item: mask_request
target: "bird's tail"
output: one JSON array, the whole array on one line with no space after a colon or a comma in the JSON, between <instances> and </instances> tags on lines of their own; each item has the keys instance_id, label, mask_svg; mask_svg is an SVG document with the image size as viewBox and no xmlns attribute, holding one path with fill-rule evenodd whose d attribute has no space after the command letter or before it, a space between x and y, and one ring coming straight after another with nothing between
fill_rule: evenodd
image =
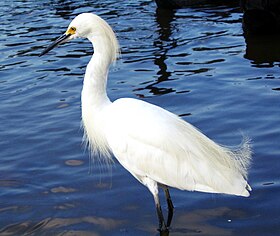
<instances>
[{"instance_id":1,"label":"bird's tail","mask_svg":"<svg viewBox=\"0 0 280 236\"><path fill-rule=\"evenodd\" d=\"M231 188L224 192L225 193L247 197L251 194L249 192L252 190L247 180L248 180L248 171L250 167L251 163L252 150L251 149L251 140L246 136L242 135L243 137L241 144L234 148L226 148L227 150L227 154L228 154L230 158L226 159L231 163L227 163L232 167L229 168L233 171L230 175L224 175L228 177L230 176Z\"/></svg>"},{"instance_id":2,"label":"bird's tail","mask_svg":"<svg viewBox=\"0 0 280 236\"><path fill-rule=\"evenodd\" d=\"M243 140L239 147L234 150L233 152L233 156L236 162L236 164L240 172L246 181L248 178L248 169L250 168L251 162L252 153L251 144L252 143L250 138L246 136L242 135L243 136ZM252 187L248 186L248 190L251 190L251 188Z\"/></svg>"}]
</instances>

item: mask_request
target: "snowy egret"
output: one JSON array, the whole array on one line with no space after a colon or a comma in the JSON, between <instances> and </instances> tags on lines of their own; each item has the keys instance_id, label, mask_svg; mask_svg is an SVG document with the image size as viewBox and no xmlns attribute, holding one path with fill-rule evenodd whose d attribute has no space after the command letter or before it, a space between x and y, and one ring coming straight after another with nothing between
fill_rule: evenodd
<instances>
[{"instance_id":1,"label":"snowy egret","mask_svg":"<svg viewBox=\"0 0 280 236\"><path fill-rule=\"evenodd\" d=\"M251 157L251 152L248 139L244 139L242 145L237 149L233 150L219 145L207 137L190 124L177 116L162 108L137 99L127 98L121 98L113 102L107 97L106 89L109 66L118 58L119 50L119 45L116 37L111 27L99 16L89 13L84 13L75 17L64 34L43 51L40 56L46 53L58 45L65 42L79 37L86 38L93 44L94 53L86 69L81 97L82 107L82 122L84 127L85 137L92 151L101 155L107 160L112 160L112 155L116 157L122 166L126 169L139 181L149 189L154 198L159 221L159 230L166 230L170 225L173 214L173 206L169 192L168 187L173 187L183 190L230 194L248 197L251 188L247 182L247 172ZM163 187L168 207L168 218L165 222L158 195L158 187Z\"/></svg>"}]
</instances>

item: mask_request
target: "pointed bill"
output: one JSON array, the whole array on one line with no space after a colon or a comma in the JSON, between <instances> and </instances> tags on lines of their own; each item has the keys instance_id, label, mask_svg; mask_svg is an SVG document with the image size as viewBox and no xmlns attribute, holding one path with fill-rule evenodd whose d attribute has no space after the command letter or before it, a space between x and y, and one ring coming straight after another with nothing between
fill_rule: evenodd
<instances>
[{"instance_id":1,"label":"pointed bill","mask_svg":"<svg viewBox=\"0 0 280 236\"><path fill-rule=\"evenodd\" d=\"M44 50L43 50L39 56L40 57L48 52L58 45L68 41L68 40L71 35L72 34L64 34L62 35L58 38Z\"/></svg>"}]
</instances>

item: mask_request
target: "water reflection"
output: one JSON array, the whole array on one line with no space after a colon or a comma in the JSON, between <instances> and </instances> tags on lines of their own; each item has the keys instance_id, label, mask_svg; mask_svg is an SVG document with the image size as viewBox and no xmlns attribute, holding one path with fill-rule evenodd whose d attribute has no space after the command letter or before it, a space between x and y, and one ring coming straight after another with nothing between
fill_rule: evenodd
<instances>
[{"instance_id":1,"label":"water reflection","mask_svg":"<svg viewBox=\"0 0 280 236\"><path fill-rule=\"evenodd\" d=\"M241 210L237 209L233 209L226 207L216 207L209 209L198 209L194 210L180 209L176 212L175 219L169 230L160 232L159 231L158 235L163 236L169 236L199 235L203 235L214 236L218 235L221 236L225 236L234 235L233 227L232 229L230 224L239 224L237 223L247 217L246 213ZM148 232L151 236L155 230L152 225L151 226L148 221L145 226L141 227L147 235ZM219 219L219 224L213 224L213 219Z\"/></svg>"},{"instance_id":2,"label":"water reflection","mask_svg":"<svg viewBox=\"0 0 280 236\"><path fill-rule=\"evenodd\" d=\"M234 47L240 47L240 45L234 45L221 46L222 44L212 48L206 47L190 47L190 53L177 53L175 57L182 57L183 61L176 61L176 65L182 66L182 70L173 71L169 69L170 58L174 56L170 52L178 47L191 42L198 42L204 40L226 36L229 34L228 29L217 31L207 29L207 31L196 32L195 29L190 28L188 38L182 38L174 37L173 34L182 29L187 24L184 22L190 22L190 25L197 21L201 21L205 14L209 15L205 20L211 24L221 24L222 21L226 24L234 24L240 22L240 17L235 17L234 13L240 12L239 4L235 1L230 1L226 3L214 2L206 6L198 6L188 9L186 16L180 12L176 15L178 11L177 9L171 9L157 8L155 14L155 21L157 25L155 32L157 36L154 40L153 44L154 52L153 63L158 68L156 81L148 81L141 84L142 86L134 90L135 91L149 90L149 94L160 95L171 93L177 91L172 87L163 87L158 84L167 81L174 80L174 75L182 77L183 74L188 75L210 72L211 68L201 68L201 65L196 69L187 69L189 65L210 64L224 62L225 60L221 58L204 62L186 61L186 57L192 55L192 51L204 51L208 52L212 50L232 49ZM138 93L138 97L146 97L143 95ZM204 21L204 26L207 27ZM195 15L196 12L198 16Z\"/></svg>"},{"instance_id":3,"label":"water reflection","mask_svg":"<svg viewBox=\"0 0 280 236\"><path fill-rule=\"evenodd\" d=\"M141 88L136 89L133 91L149 90L151 94L156 95L160 95L170 93L175 91L172 87L168 88L158 87L158 84L164 81L167 81L171 75L171 71L168 71L168 67L165 61L168 59L167 55L169 50L176 47L177 43L176 39L171 37L174 30L175 26L171 24L174 19L176 10L170 9L165 9L157 8L156 10L155 19L158 26L156 32L158 36L154 41L153 45L155 49L154 55L155 59L154 58L154 63L159 69L157 73L158 77L156 82L150 83L146 86ZM142 97L144 96L139 95Z\"/></svg>"},{"instance_id":4,"label":"water reflection","mask_svg":"<svg viewBox=\"0 0 280 236\"><path fill-rule=\"evenodd\" d=\"M68 227L80 224L88 224L92 225L97 226L104 230L113 230L119 227L125 223L124 221L107 218L88 216L79 218L47 218L37 222L28 221L16 224L9 225L0 231L0 235L39 235L43 233L45 235L66 235L72 233L71 235L100 235L96 229L96 232L92 231L76 231L66 230L62 229L66 226Z\"/></svg>"},{"instance_id":5,"label":"water reflection","mask_svg":"<svg viewBox=\"0 0 280 236\"><path fill-rule=\"evenodd\" d=\"M244 56L245 59L251 60L253 64L257 66L268 67L273 67L275 63L276 62L280 62L280 43L279 45L280 38L280 34L274 35L258 35L244 34L245 39L246 43L246 52Z\"/></svg>"},{"instance_id":6,"label":"water reflection","mask_svg":"<svg viewBox=\"0 0 280 236\"><path fill-rule=\"evenodd\" d=\"M165 61L167 58L167 54L169 50L176 47L177 45L176 39L175 39L171 37L172 33L173 32L175 27L171 24L174 19L175 11L176 10L163 9L159 9L159 7L156 11L156 21L158 25L158 29L157 31L158 35L158 39L154 41L154 47L158 49L156 50L155 55L156 57L153 63L159 67L159 71L157 73L159 76L158 80L159 82L163 81L168 80L171 74L172 73L168 71Z\"/></svg>"},{"instance_id":7,"label":"water reflection","mask_svg":"<svg viewBox=\"0 0 280 236\"><path fill-rule=\"evenodd\" d=\"M190 0L186 1L178 0L169 1L161 0L155 0L156 3L159 8L172 9L187 8L195 6L205 5L209 5L211 4L219 6L225 4L235 4L239 2L235 0L229 0L225 1L221 0Z\"/></svg>"},{"instance_id":8,"label":"water reflection","mask_svg":"<svg viewBox=\"0 0 280 236\"><path fill-rule=\"evenodd\" d=\"M69 23L68 19L83 11L93 11L109 19L127 48L126 57L134 59L120 64L113 76L111 95L117 98L132 93L133 88L142 86L153 94L172 93L172 103L177 114L187 115L185 101L182 96L189 91L187 109L193 114L191 118L200 128L230 144L236 143L231 132L242 127L254 140L255 159L250 178L255 190L251 198L232 201L222 197L211 206L208 195L199 196L192 193L188 199L175 192L176 208L169 235L249 235L256 232L260 235L279 234L279 178L278 158L279 154L279 78L278 70L280 59L279 36L245 36L247 48L244 56L245 45L241 25L241 14L236 6L206 6L192 9L157 11L153 1L147 0L122 2L114 1L94 1L53 0L49 1L1 1L0 10L12 13L1 15L3 29L0 38L1 66L1 129L0 190L0 235L158 235L156 217L150 195L124 170L116 166L109 178L104 178L108 173L95 168L89 177L87 155L82 153L80 145L81 136L79 120L80 92L85 66L92 51L91 45L87 43L63 46L58 51L42 61L37 57L46 43L63 32ZM151 80L146 82L143 73L138 73L134 81L126 72L145 70ZM170 95L159 98L162 105L166 106L166 98L171 99ZM187 77L187 81L176 81L171 79ZM241 210L236 215L232 213L235 207ZM244 218L244 212L248 212L248 216ZM139 86L139 77L143 83ZM251 65L243 57L251 61Z\"/></svg>"},{"instance_id":9,"label":"water reflection","mask_svg":"<svg viewBox=\"0 0 280 236\"><path fill-rule=\"evenodd\" d=\"M45 5L55 10L54 14L66 20L68 20L72 18L79 13L86 12L94 12L98 10L103 9L103 13L99 15L107 15L111 17L115 15L116 16L117 16L117 12L116 7L119 7L118 2L110 1L77 1L79 2L72 0L54 0L49 3Z\"/></svg>"},{"instance_id":10,"label":"water reflection","mask_svg":"<svg viewBox=\"0 0 280 236\"><path fill-rule=\"evenodd\" d=\"M56 0L52 1L48 4L51 8L55 10L55 15L59 16L67 20L69 20L72 16L76 9L81 8L87 7L91 7L94 5L88 1L79 1L77 4L77 1L69 0Z\"/></svg>"},{"instance_id":11,"label":"water reflection","mask_svg":"<svg viewBox=\"0 0 280 236\"><path fill-rule=\"evenodd\" d=\"M58 1L53 1L52 6L55 10L56 11L55 14L67 20L70 19L71 16L73 11L77 7L73 1L63 0L56 0Z\"/></svg>"},{"instance_id":12,"label":"water reflection","mask_svg":"<svg viewBox=\"0 0 280 236\"><path fill-rule=\"evenodd\" d=\"M220 217L224 218L228 217L227 221L225 220L225 224L230 222L229 218L230 218L233 213L232 209L224 207L208 209L200 209L182 214L179 214L173 227L171 231L170 230L170 235L184 235L188 234L195 235L197 234L202 235L232 235L231 230L224 228L216 226L210 223L212 219ZM237 215L242 215L240 212L236 212Z\"/></svg>"}]
</instances>

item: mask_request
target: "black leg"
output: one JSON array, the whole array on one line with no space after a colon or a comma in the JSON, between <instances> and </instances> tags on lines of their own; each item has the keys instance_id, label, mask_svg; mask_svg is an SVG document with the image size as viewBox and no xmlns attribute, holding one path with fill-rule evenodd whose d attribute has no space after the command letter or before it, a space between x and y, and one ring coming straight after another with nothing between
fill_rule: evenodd
<instances>
[{"instance_id":1,"label":"black leg","mask_svg":"<svg viewBox=\"0 0 280 236\"><path fill-rule=\"evenodd\" d=\"M174 208L171 198L169 191L167 187L164 187L165 195L168 207L168 212L167 227L169 227L171 223L173 216L173 210Z\"/></svg>"},{"instance_id":2,"label":"black leg","mask_svg":"<svg viewBox=\"0 0 280 236\"><path fill-rule=\"evenodd\" d=\"M166 226L163 215L162 210L160 204L158 195L154 195L154 197L156 208L159 221L159 231L165 231L167 229Z\"/></svg>"}]
</instances>

